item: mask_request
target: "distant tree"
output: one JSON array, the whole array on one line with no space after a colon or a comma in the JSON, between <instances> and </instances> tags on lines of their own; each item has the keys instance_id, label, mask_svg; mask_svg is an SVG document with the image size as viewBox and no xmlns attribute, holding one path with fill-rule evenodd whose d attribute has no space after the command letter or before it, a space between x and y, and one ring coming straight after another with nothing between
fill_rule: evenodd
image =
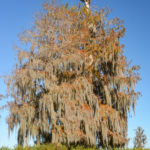
<instances>
[{"instance_id":1,"label":"distant tree","mask_svg":"<svg viewBox=\"0 0 150 150\"><path fill-rule=\"evenodd\" d=\"M87 9L87 4L83 7L78 6L68 7L63 5L51 3L43 3L44 11L38 15L35 20L34 25L30 30L25 31L20 37L22 42L27 45L26 50L18 49L17 62L16 68L8 79L8 91L13 100L8 104L10 113L7 120L10 133L15 127L19 127L18 134L18 144L26 146L29 138L31 137L36 140L36 144L45 143L60 143L68 145L78 145L94 146L97 144L102 147L123 147L127 141L126 137L127 133L127 115L132 105L133 111L139 94L134 90L135 85L140 78L137 71L140 66L131 66L126 59L123 52L123 45L120 44L120 38L124 36L125 29L121 21L117 18L110 20L107 19L108 12L104 9L98 10L93 10Z\"/></svg>"},{"instance_id":2,"label":"distant tree","mask_svg":"<svg viewBox=\"0 0 150 150\"><path fill-rule=\"evenodd\" d=\"M3 97L4 96L0 94L0 101ZM4 108L0 106L0 110ZM0 116L1 118L1 114Z\"/></svg>"},{"instance_id":3,"label":"distant tree","mask_svg":"<svg viewBox=\"0 0 150 150\"><path fill-rule=\"evenodd\" d=\"M3 97L4 96L0 94L0 101Z\"/></svg>"},{"instance_id":4,"label":"distant tree","mask_svg":"<svg viewBox=\"0 0 150 150\"><path fill-rule=\"evenodd\" d=\"M147 138L144 132L144 128L143 130L142 127L139 126L138 128L137 126L136 133L134 140L134 148L144 148L146 143L147 143Z\"/></svg>"}]
</instances>

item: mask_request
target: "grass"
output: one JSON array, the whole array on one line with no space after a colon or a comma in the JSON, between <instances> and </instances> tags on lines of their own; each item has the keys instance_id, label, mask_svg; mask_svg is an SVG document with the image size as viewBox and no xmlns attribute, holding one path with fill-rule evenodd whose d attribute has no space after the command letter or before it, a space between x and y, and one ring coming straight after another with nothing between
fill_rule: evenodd
<instances>
[{"instance_id":1,"label":"grass","mask_svg":"<svg viewBox=\"0 0 150 150\"><path fill-rule=\"evenodd\" d=\"M47 145L41 145L37 146L29 147L24 148L20 146L15 147L14 149L10 149L6 147L1 147L0 150L96 150L96 148L86 148L82 146L73 147L69 147L62 145L56 145L51 144ZM126 150L142 150L140 149L123 149ZM150 150L150 149L143 149L146 150ZM116 150L120 150L118 149L113 149Z\"/></svg>"}]
</instances>

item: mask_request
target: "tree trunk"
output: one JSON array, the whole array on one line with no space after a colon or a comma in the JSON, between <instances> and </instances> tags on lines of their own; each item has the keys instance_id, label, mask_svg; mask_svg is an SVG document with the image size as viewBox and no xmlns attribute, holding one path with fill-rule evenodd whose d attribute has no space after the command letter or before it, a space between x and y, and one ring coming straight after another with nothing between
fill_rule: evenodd
<instances>
[{"instance_id":1,"label":"tree trunk","mask_svg":"<svg viewBox=\"0 0 150 150\"><path fill-rule=\"evenodd\" d=\"M38 138L36 140L36 144L39 145L40 145L40 133L39 133L36 138Z\"/></svg>"}]
</instances>

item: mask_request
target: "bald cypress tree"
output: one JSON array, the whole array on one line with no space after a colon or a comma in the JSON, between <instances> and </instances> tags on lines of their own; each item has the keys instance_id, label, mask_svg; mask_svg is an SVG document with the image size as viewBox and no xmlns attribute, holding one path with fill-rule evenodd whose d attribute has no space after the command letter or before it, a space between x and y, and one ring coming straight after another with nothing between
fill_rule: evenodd
<instances>
[{"instance_id":1,"label":"bald cypress tree","mask_svg":"<svg viewBox=\"0 0 150 150\"><path fill-rule=\"evenodd\" d=\"M130 66L125 57L123 51L123 47L120 43L120 38L124 36L125 29L119 19L107 20L106 16L108 12L104 9L92 11L86 7L75 6L71 8L63 5L59 5L52 3L44 3L43 6L44 11L36 17L33 27L29 30L24 31L20 37L21 41L27 45L27 50L18 49L17 66L8 79L8 91L12 98L12 102L8 104L10 113L7 120L10 132L16 127L19 127L18 134L18 144L26 146L29 138L31 137L36 140L36 144L45 143L60 143L68 145L78 145L95 146L96 144L102 147L122 147L126 144L127 126L127 121L128 113L132 107L134 109L139 93L135 91L135 85L139 79L138 70L139 66Z\"/></svg>"},{"instance_id":2,"label":"bald cypress tree","mask_svg":"<svg viewBox=\"0 0 150 150\"><path fill-rule=\"evenodd\" d=\"M134 138L134 148L144 149L142 148L144 148L146 143L147 143L147 137L144 132L144 128L143 130L142 127L138 126L140 127L137 127L136 132L136 134Z\"/></svg>"}]
</instances>

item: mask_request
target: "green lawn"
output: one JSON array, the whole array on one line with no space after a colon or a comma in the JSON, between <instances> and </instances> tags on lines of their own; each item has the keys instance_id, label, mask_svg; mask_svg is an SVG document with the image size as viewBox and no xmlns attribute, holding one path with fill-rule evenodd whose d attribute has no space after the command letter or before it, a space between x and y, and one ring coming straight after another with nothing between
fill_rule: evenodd
<instances>
[{"instance_id":1,"label":"green lawn","mask_svg":"<svg viewBox=\"0 0 150 150\"><path fill-rule=\"evenodd\" d=\"M51 144L47 145L42 145L38 146L30 147L23 148L19 146L13 149L8 149L10 148L4 147L0 148L0 150L95 150L95 148L86 148L82 146L72 147L68 147L61 145L54 145ZM140 149L123 149L126 150L142 150ZM150 150L150 149L144 149L146 150ZM113 149L116 150L120 150L118 149Z\"/></svg>"}]
</instances>

